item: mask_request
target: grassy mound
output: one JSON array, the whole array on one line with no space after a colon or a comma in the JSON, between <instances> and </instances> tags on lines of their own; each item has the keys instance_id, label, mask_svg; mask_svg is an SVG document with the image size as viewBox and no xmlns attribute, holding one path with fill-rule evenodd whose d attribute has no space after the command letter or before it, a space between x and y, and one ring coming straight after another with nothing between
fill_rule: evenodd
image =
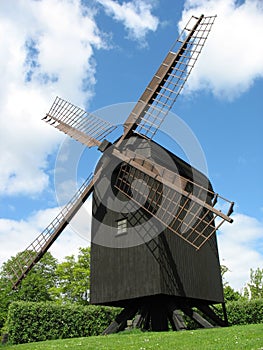
<instances>
[{"instance_id":1,"label":"grassy mound","mask_svg":"<svg viewBox=\"0 0 263 350\"><path fill-rule=\"evenodd\" d=\"M67 339L41 342L15 345L3 345L2 350L60 350L64 349L71 350L90 350L88 349L101 350L135 350L161 349L165 350L169 349L202 350L224 349L229 350L236 349L252 349L259 350L263 349L263 324L257 324L253 325L235 326L225 328L201 329L192 331L170 332L163 332L159 333L149 332L142 332L138 330L106 336L93 336L85 338Z\"/></svg>"}]
</instances>

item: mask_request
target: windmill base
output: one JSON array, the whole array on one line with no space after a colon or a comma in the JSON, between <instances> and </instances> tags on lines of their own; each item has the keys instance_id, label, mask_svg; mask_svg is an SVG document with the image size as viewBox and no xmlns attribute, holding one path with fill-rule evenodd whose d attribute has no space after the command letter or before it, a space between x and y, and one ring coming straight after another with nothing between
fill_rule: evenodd
<instances>
[{"instance_id":1,"label":"windmill base","mask_svg":"<svg viewBox=\"0 0 263 350\"><path fill-rule=\"evenodd\" d=\"M201 328L212 328L216 326L224 327L228 326L227 316L224 303L222 303L222 307L224 318L219 317L213 309L213 307L206 302L202 301L189 302L189 300L178 300L175 298L164 296L153 296L135 300L131 300L129 304L119 313L115 319L102 333L104 335L115 333L122 331L127 327L127 320L133 320L132 324L133 328L139 328L143 330L160 331L168 331L169 327L169 323L174 331L184 330L188 329L184 321L183 314L187 316L198 324Z\"/></svg>"}]
</instances>

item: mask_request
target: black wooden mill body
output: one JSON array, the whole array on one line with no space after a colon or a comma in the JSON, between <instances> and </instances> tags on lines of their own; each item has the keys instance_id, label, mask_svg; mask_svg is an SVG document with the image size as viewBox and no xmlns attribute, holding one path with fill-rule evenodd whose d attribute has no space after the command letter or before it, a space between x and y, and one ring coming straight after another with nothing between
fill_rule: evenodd
<instances>
[{"instance_id":1,"label":"black wooden mill body","mask_svg":"<svg viewBox=\"0 0 263 350\"><path fill-rule=\"evenodd\" d=\"M216 235L212 236L207 243L200 250L196 250L185 241L168 229L160 230L160 234L141 244L129 247L121 247L124 242L120 243L120 248L116 248L118 237L118 221L126 217L129 230L120 235L120 239L133 237L143 235L141 224L150 219L143 208L131 213L123 214L103 206L112 193L118 198L118 194L114 190L115 179L118 171L114 174L108 172L108 168L103 166L103 156L99 165L103 169L100 177L108 179L103 183L104 188L98 196L96 188L93 193L93 209L91 255L91 281L90 300L92 304L122 307L130 310L130 317L137 312L141 317L141 321L154 330L167 330L169 319L176 329L181 325L172 320L174 310L180 310L192 317L190 309L194 306L211 316L209 305L224 303L223 289ZM152 141L147 141L147 148L140 153L145 157L151 157L156 163L172 171L177 171L179 175L192 181L194 172L194 180L201 186L209 185L209 190L212 191L212 187L207 177L187 163L161 146ZM132 136L129 140L134 146L141 138ZM222 325L227 321L219 321L216 316L212 315L213 320ZM94 243L98 236L103 237L99 244ZM197 321L203 326L207 326L207 323L203 324L199 316ZM211 203L214 198L208 197L207 201ZM105 226L112 228L105 232ZM170 156L162 157L166 153ZM175 209L175 214L180 208ZM103 192L103 198L99 198ZM105 234L111 236L106 238Z\"/></svg>"}]
</instances>

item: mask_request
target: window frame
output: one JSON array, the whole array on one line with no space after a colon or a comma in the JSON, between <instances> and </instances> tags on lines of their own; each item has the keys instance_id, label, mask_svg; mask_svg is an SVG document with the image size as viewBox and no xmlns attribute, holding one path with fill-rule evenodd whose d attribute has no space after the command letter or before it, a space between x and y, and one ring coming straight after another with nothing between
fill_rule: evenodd
<instances>
[{"instance_id":1,"label":"window frame","mask_svg":"<svg viewBox=\"0 0 263 350\"><path fill-rule=\"evenodd\" d=\"M128 233L128 221L127 217L123 218L122 218L118 220L116 220L117 224L117 231L116 236L123 235Z\"/></svg>"}]
</instances>

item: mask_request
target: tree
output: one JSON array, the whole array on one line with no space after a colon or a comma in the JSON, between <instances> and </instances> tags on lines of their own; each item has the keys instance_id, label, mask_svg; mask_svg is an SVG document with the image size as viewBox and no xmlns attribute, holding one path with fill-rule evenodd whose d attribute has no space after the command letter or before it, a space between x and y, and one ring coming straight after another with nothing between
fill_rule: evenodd
<instances>
[{"instance_id":1,"label":"tree","mask_svg":"<svg viewBox=\"0 0 263 350\"><path fill-rule=\"evenodd\" d=\"M241 294L233 289L229 284L224 278L225 273L229 271L229 269L227 266L223 265L221 265L221 274L223 282L223 286L224 296L225 302L232 301L236 301L243 297L241 295Z\"/></svg>"},{"instance_id":2,"label":"tree","mask_svg":"<svg viewBox=\"0 0 263 350\"><path fill-rule=\"evenodd\" d=\"M224 265L220 265L221 271L221 275L223 283L224 288L228 283L228 282L224 280L224 277L225 273L229 271L229 268L228 267Z\"/></svg>"},{"instance_id":3,"label":"tree","mask_svg":"<svg viewBox=\"0 0 263 350\"><path fill-rule=\"evenodd\" d=\"M7 288L7 286L4 279L0 278L0 329L3 327L7 316L8 307L11 301L10 300L10 294L9 296L10 291L10 287Z\"/></svg>"},{"instance_id":4,"label":"tree","mask_svg":"<svg viewBox=\"0 0 263 350\"><path fill-rule=\"evenodd\" d=\"M14 261L16 259L24 253L20 252L15 257L11 257L8 261L3 264L0 273L0 329L4 324L7 313L9 304L13 301L21 300L28 301L48 301L53 299L49 291L56 283L56 277L55 272L57 264L57 260L48 252L41 259L28 274L26 278L22 280L20 285L17 290L12 290L12 284L9 278L10 268Z\"/></svg>"},{"instance_id":5,"label":"tree","mask_svg":"<svg viewBox=\"0 0 263 350\"><path fill-rule=\"evenodd\" d=\"M79 248L79 253L76 259L73 255L65 257L65 261L57 265L56 272L57 282L56 286L52 287L50 290L51 295L55 300L63 302L75 302L83 304L87 304L89 299L90 279L90 247L86 248Z\"/></svg>"},{"instance_id":6,"label":"tree","mask_svg":"<svg viewBox=\"0 0 263 350\"><path fill-rule=\"evenodd\" d=\"M241 299L242 297L240 293L234 290L231 286L227 285L225 286L224 287L224 296L225 302L232 301L236 301Z\"/></svg>"},{"instance_id":7,"label":"tree","mask_svg":"<svg viewBox=\"0 0 263 350\"><path fill-rule=\"evenodd\" d=\"M263 269L257 268L256 270L250 269L250 281L244 288L244 296L249 299L252 299L263 298Z\"/></svg>"}]
</instances>

